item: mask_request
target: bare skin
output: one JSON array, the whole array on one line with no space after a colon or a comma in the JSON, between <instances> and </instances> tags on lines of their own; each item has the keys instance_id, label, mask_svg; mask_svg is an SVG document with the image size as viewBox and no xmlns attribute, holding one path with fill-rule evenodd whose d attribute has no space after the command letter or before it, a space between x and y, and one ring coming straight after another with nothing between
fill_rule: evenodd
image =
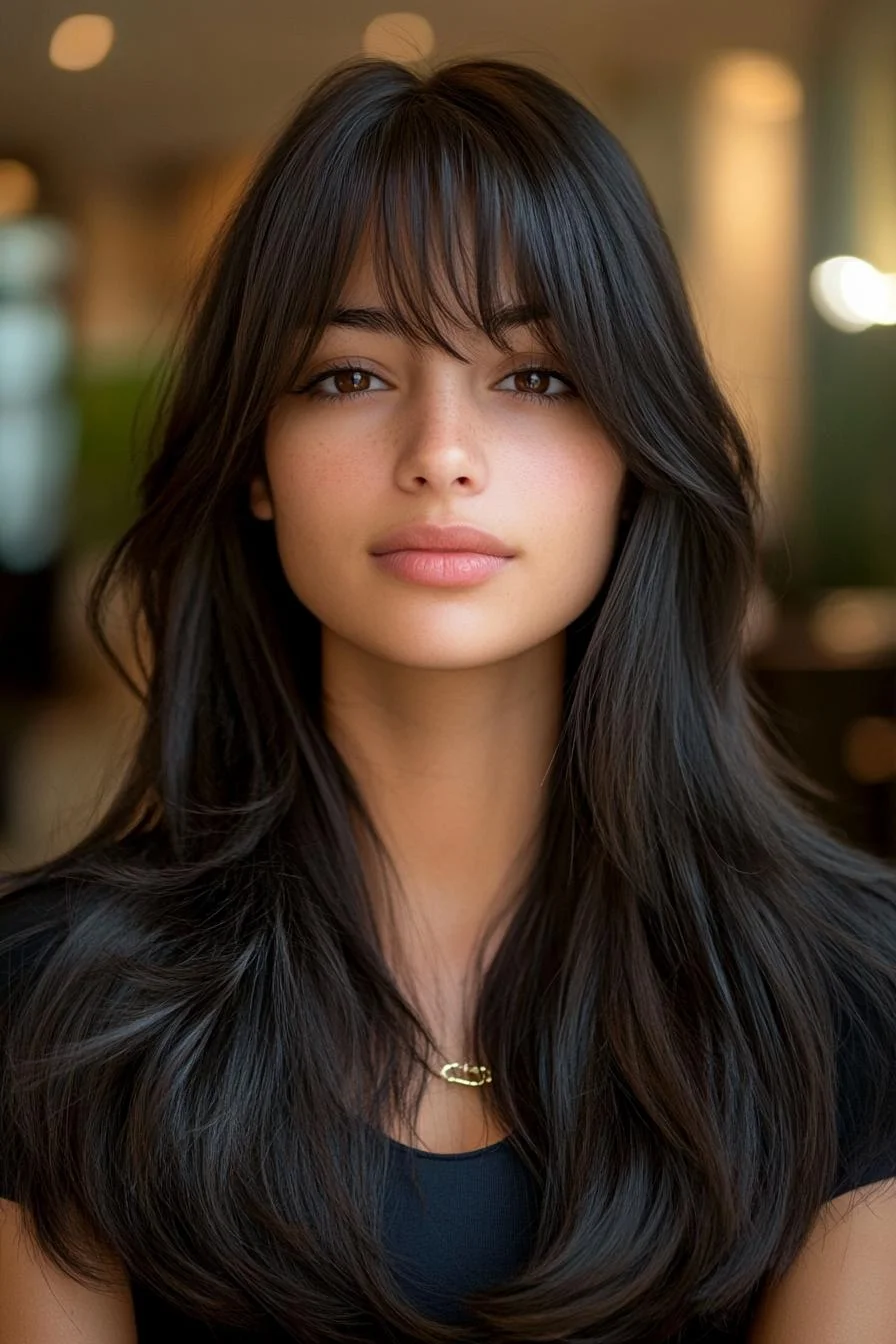
<instances>
[{"instance_id":1,"label":"bare skin","mask_svg":"<svg viewBox=\"0 0 896 1344\"><path fill-rule=\"evenodd\" d=\"M120 1260L108 1252L99 1258L108 1265L107 1286L102 1288L83 1284L60 1270L37 1246L31 1236L29 1224L19 1204L0 1198L0 1344L138 1344L132 1295L127 1274Z\"/></svg>"},{"instance_id":2,"label":"bare skin","mask_svg":"<svg viewBox=\"0 0 896 1344\"><path fill-rule=\"evenodd\" d=\"M266 476L252 482L251 506L256 518L273 520L283 570L296 595L321 621L325 717L328 730L354 773L405 887L399 962L444 1056L464 1060L465 980L474 947L486 921L499 909L509 878L543 816L543 784L560 731L566 627L600 591L614 549L625 469L620 457L582 399L561 378L518 371L557 367L528 327L514 329L509 357L477 331L452 332L469 365L436 347L418 348L396 334L331 327L301 373L300 387L334 363L365 369L364 375L332 374L317 388L331 399L310 399L307 393L284 397L270 415L265 447ZM475 587L446 589L419 585L383 572L368 553L375 540L392 527L419 521L470 523L496 534L517 552L506 568ZM452 1087L435 1078L418 1127L428 1147L455 1152L491 1141L496 1133L484 1128L479 1088ZM381 306L369 260L362 250L340 298L344 307ZM511 393L535 388L536 398L524 401ZM355 385L368 395L348 399Z\"/></svg>"}]
</instances>

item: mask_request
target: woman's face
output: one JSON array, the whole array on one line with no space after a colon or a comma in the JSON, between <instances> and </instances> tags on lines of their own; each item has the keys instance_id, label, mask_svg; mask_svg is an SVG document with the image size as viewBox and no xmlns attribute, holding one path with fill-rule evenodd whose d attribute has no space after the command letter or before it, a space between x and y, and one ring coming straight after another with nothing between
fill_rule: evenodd
<instances>
[{"instance_id":1,"label":"woman's face","mask_svg":"<svg viewBox=\"0 0 896 1344\"><path fill-rule=\"evenodd\" d=\"M603 582L613 552L625 469L609 439L527 326L507 331L514 350L506 355L477 330L451 331L451 340L472 362L464 363L436 347L415 347L397 334L332 325L302 370L297 391L283 396L269 415L264 446L267 477L253 480L249 502L256 518L273 520L280 559L290 587L325 628L372 656L418 668L457 670L513 658L556 636L589 605ZM514 554L492 572L473 584L440 586L410 580L372 556L372 547L391 529L412 523L465 523L498 536ZM340 298L344 309L378 308L379 298L368 259L361 255ZM357 372L330 373L309 388L309 383L335 364Z\"/></svg>"}]
</instances>

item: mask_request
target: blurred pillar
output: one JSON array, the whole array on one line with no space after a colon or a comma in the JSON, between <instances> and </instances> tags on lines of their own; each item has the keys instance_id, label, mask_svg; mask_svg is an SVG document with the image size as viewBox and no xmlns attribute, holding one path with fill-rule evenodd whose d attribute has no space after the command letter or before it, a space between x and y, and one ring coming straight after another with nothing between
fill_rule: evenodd
<instances>
[{"instance_id":1,"label":"blurred pillar","mask_svg":"<svg viewBox=\"0 0 896 1344\"><path fill-rule=\"evenodd\" d=\"M799 75L782 60L763 52L735 50L719 54L697 72L692 85L690 136L690 222L686 253L686 268L696 311L717 377L743 419L757 456L766 504L763 540L767 547L777 546L785 532L789 539L798 523L802 451L800 413L800 293L803 285L802 216L803 90Z\"/></svg>"}]
</instances>

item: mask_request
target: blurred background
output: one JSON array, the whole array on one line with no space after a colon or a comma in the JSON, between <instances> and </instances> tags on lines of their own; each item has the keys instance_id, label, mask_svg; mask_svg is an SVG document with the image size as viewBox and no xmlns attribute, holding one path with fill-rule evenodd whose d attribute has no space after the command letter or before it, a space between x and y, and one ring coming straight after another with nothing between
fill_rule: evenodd
<instances>
[{"instance_id":1,"label":"blurred background","mask_svg":"<svg viewBox=\"0 0 896 1344\"><path fill-rule=\"evenodd\" d=\"M83 602L89 577L134 515L137 466L153 406L155 372L173 334L190 276L252 167L312 80L339 60L363 51L412 63L489 54L534 64L586 101L622 140L648 183L673 239L715 371L744 420L760 462L766 501L762 532L765 580L748 625L750 679L765 701L774 737L822 788L812 806L844 835L880 855L896 856L896 5L880 0L554 0L550 6L528 0L433 0L412 12L379 12L372 0L345 0L326 14L308 0L122 0L87 15L55 0L5 0L0 38L0 870L38 861L64 849L95 819L126 761L139 707L96 651L84 627Z\"/></svg>"}]
</instances>

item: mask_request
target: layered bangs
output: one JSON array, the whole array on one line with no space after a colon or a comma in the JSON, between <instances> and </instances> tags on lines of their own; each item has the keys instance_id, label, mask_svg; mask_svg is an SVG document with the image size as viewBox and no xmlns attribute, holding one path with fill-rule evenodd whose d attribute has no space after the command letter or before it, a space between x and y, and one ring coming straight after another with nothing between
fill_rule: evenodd
<instances>
[{"instance_id":1,"label":"layered bangs","mask_svg":"<svg viewBox=\"0 0 896 1344\"><path fill-rule=\"evenodd\" d=\"M513 324L525 323L552 357L569 361L574 343L560 338L553 295L558 294L557 270L566 271L574 260L550 255L559 241L541 185L515 161L503 135L501 143L483 119L477 119L432 94L411 97L354 147L351 176L340 191L336 183L327 213L334 222L336 265L332 269L327 293L316 296L317 319L305 325L299 365L317 343L339 305L350 266L363 250L369 256L382 308L393 321L396 332L415 346L435 346L466 363L456 339L461 332L482 332L504 353L513 349L506 333ZM501 127L509 114L501 108Z\"/></svg>"}]
</instances>

